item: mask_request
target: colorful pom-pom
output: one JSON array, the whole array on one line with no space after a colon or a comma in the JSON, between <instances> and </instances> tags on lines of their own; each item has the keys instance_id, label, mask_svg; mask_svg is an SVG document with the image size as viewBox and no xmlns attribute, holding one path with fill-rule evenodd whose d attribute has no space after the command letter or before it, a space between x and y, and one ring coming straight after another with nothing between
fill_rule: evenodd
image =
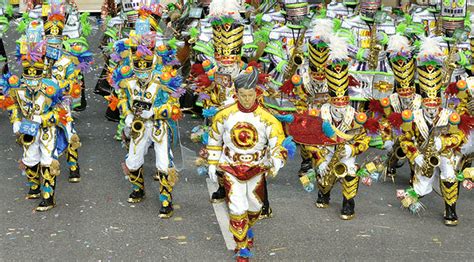
<instances>
[{"instance_id":1,"label":"colorful pom-pom","mask_svg":"<svg viewBox=\"0 0 474 262\"><path fill-rule=\"evenodd\" d=\"M10 86L15 87L19 85L19 80L18 76L14 75L13 75L9 77L8 82Z\"/></svg>"},{"instance_id":2,"label":"colorful pom-pom","mask_svg":"<svg viewBox=\"0 0 474 262\"><path fill-rule=\"evenodd\" d=\"M298 75L293 75L291 79L292 82L294 86L298 86L302 84L302 78Z\"/></svg>"},{"instance_id":3,"label":"colorful pom-pom","mask_svg":"<svg viewBox=\"0 0 474 262\"><path fill-rule=\"evenodd\" d=\"M459 124L461 119L459 114L455 112L451 114L449 118L449 123L452 125L457 125Z\"/></svg>"},{"instance_id":4,"label":"colorful pom-pom","mask_svg":"<svg viewBox=\"0 0 474 262\"><path fill-rule=\"evenodd\" d=\"M252 66L249 66L245 69L246 73L250 74L248 73L251 73L253 71L253 67Z\"/></svg>"},{"instance_id":5,"label":"colorful pom-pom","mask_svg":"<svg viewBox=\"0 0 474 262\"><path fill-rule=\"evenodd\" d=\"M390 100L387 96L386 98L382 98L380 101L380 105L381 104L383 108L386 108L390 106Z\"/></svg>"},{"instance_id":6,"label":"colorful pom-pom","mask_svg":"<svg viewBox=\"0 0 474 262\"><path fill-rule=\"evenodd\" d=\"M212 64L210 60L205 60L202 64L203 67L206 72L210 70L212 68Z\"/></svg>"},{"instance_id":7,"label":"colorful pom-pom","mask_svg":"<svg viewBox=\"0 0 474 262\"><path fill-rule=\"evenodd\" d=\"M167 72L166 72L162 74L161 77L161 82L165 84L169 83L171 79L171 74Z\"/></svg>"},{"instance_id":8,"label":"colorful pom-pom","mask_svg":"<svg viewBox=\"0 0 474 262\"><path fill-rule=\"evenodd\" d=\"M120 69L120 73L121 73L123 77L127 77L131 75L132 74L132 70L131 70L130 66L124 66Z\"/></svg>"},{"instance_id":9,"label":"colorful pom-pom","mask_svg":"<svg viewBox=\"0 0 474 262\"><path fill-rule=\"evenodd\" d=\"M412 111L410 110L405 110L401 113L403 122L410 122L412 121L414 117Z\"/></svg>"},{"instance_id":10,"label":"colorful pom-pom","mask_svg":"<svg viewBox=\"0 0 474 262\"><path fill-rule=\"evenodd\" d=\"M162 45L158 46L157 50L159 55L165 55L167 51L167 47L165 45Z\"/></svg>"},{"instance_id":11,"label":"colorful pom-pom","mask_svg":"<svg viewBox=\"0 0 474 262\"><path fill-rule=\"evenodd\" d=\"M365 124L367 120L367 115L365 113L361 112L357 114L356 117L356 122L361 125Z\"/></svg>"},{"instance_id":12,"label":"colorful pom-pom","mask_svg":"<svg viewBox=\"0 0 474 262\"><path fill-rule=\"evenodd\" d=\"M55 94L56 90L54 86L47 86L45 89L46 95L49 96L53 96Z\"/></svg>"},{"instance_id":13,"label":"colorful pom-pom","mask_svg":"<svg viewBox=\"0 0 474 262\"><path fill-rule=\"evenodd\" d=\"M467 86L467 82L464 80L460 80L458 81L457 81L456 85L460 91L462 91L466 90Z\"/></svg>"}]
</instances>

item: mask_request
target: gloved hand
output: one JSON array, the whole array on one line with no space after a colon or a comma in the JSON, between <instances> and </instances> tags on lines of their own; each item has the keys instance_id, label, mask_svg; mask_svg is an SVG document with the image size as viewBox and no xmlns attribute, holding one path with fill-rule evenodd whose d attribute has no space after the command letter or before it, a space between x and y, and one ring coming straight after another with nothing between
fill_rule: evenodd
<instances>
[{"instance_id":1,"label":"gloved hand","mask_svg":"<svg viewBox=\"0 0 474 262\"><path fill-rule=\"evenodd\" d=\"M421 154L417 156L414 161L416 165L419 165L417 166L422 167L425 163L424 156L425 155Z\"/></svg>"},{"instance_id":2,"label":"gloved hand","mask_svg":"<svg viewBox=\"0 0 474 262\"><path fill-rule=\"evenodd\" d=\"M325 161L321 163L318 167L318 173L321 175L325 174L328 166L328 161Z\"/></svg>"},{"instance_id":3,"label":"gloved hand","mask_svg":"<svg viewBox=\"0 0 474 262\"><path fill-rule=\"evenodd\" d=\"M36 122L36 123L40 124L42 123L42 119L41 116L37 115L34 115L32 119L32 121Z\"/></svg>"},{"instance_id":4,"label":"gloved hand","mask_svg":"<svg viewBox=\"0 0 474 262\"><path fill-rule=\"evenodd\" d=\"M384 142L384 149L388 151L392 151L394 143L393 141L389 140L388 140Z\"/></svg>"},{"instance_id":5,"label":"gloved hand","mask_svg":"<svg viewBox=\"0 0 474 262\"><path fill-rule=\"evenodd\" d=\"M131 127L132 121L133 123L133 118L134 118L133 114L128 114L125 119L125 126L127 127Z\"/></svg>"},{"instance_id":6,"label":"gloved hand","mask_svg":"<svg viewBox=\"0 0 474 262\"><path fill-rule=\"evenodd\" d=\"M152 110L146 110L148 111L143 111L140 116L145 119L148 119L152 117L154 113L153 112Z\"/></svg>"},{"instance_id":7,"label":"gloved hand","mask_svg":"<svg viewBox=\"0 0 474 262\"><path fill-rule=\"evenodd\" d=\"M435 137L434 142L436 151L439 152L441 151L442 147L442 141L440 137Z\"/></svg>"},{"instance_id":8,"label":"gloved hand","mask_svg":"<svg viewBox=\"0 0 474 262\"><path fill-rule=\"evenodd\" d=\"M216 183L218 182L218 179L216 173L217 168L216 165L209 165L208 169L208 173L209 177L211 180L212 181Z\"/></svg>"},{"instance_id":9,"label":"gloved hand","mask_svg":"<svg viewBox=\"0 0 474 262\"><path fill-rule=\"evenodd\" d=\"M271 169L270 170L269 175L273 177L275 177L276 176L283 165L283 161L279 159L276 158L272 160L273 165Z\"/></svg>"},{"instance_id":10,"label":"gloved hand","mask_svg":"<svg viewBox=\"0 0 474 262\"><path fill-rule=\"evenodd\" d=\"M21 123L20 121L17 121L13 123L13 132L14 134L18 134L20 129Z\"/></svg>"},{"instance_id":11,"label":"gloved hand","mask_svg":"<svg viewBox=\"0 0 474 262\"><path fill-rule=\"evenodd\" d=\"M344 152L341 154L345 157L350 157L352 154L352 147L349 145L344 145Z\"/></svg>"}]
</instances>

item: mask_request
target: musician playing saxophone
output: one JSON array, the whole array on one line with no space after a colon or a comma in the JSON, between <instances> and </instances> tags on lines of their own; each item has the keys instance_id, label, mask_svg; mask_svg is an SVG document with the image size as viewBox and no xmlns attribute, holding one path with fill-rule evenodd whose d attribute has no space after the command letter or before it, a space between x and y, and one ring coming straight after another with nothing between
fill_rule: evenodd
<instances>
[{"instance_id":1,"label":"musician playing saxophone","mask_svg":"<svg viewBox=\"0 0 474 262\"><path fill-rule=\"evenodd\" d=\"M312 152L313 158L313 163L318 174L318 197L316 203L316 207L321 208L327 208L329 204L331 190L337 180L341 178L343 199L341 214L341 218L345 220L349 220L353 218L355 213L355 203L354 199L358 191L359 178L356 174L357 170L356 161L356 156L367 150L370 139L362 127L364 121L365 113L358 114L354 108L349 104L348 87L348 65L349 57L345 40L336 36L332 36L330 42L330 52L326 69L326 74L330 97L329 102L322 105L320 116L322 120L322 127L324 135L334 142L319 146Z\"/></svg>"},{"instance_id":2,"label":"musician playing saxophone","mask_svg":"<svg viewBox=\"0 0 474 262\"><path fill-rule=\"evenodd\" d=\"M402 134L399 138L401 147L414 168L415 174L413 181L413 187L406 190L397 191L397 195L402 201L403 206L415 213L420 211L423 205L419 202L419 198L428 194L433 190L433 183L439 174L440 185L445 204L445 211L444 220L446 226L455 226L458 222L456 211L456 204L459 193L459 181L456 168L461 157L459 149L465 141L466 135L469 131L459 114L447 108L442 108L441 92L442 80L441 76L443 69L443 54L439 42L432 38L427 38L422 42L417 59L417 70L422 100L422 108L411 111L407 109L401 113L402 123L400 127Z\"/></svg>"}]
</instances>

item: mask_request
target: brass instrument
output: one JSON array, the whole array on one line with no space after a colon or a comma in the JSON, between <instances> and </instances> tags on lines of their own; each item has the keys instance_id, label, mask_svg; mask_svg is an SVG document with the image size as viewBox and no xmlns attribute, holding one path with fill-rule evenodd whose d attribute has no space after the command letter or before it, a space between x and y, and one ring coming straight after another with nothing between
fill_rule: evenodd
<instances>
[{"instance_id":1,"label":"brass instrument","mask_svg":"<svg viewBox=\"0 0 474 262\"><path fill-rule=\"evenodd\" d=\"M329 163L328 164L328 168L332 168L330 172L326 174L321 178L320 179L320 184L321 184L323 188L330 188L333 186L337 179L342 178L347 175L347 167L344 163L340 162L344 148L344 144L339 144L335 146L335 151Z\"/></svg>"},{"instance_id":2,"label":"brass instrument","mask_svg":"<svg viewBox=\"0 0 474 262\"><path fill-rule=\"evenodd\" d=\"M440 161L439 154L435 149L435 145L434 138L439 135L444 127L434 127L431 131L427 140L422 145L420 149L421 154L424 154L425 162L423 166L418 168L418 172L421 172L421 175L430 178L433 176L434 169L440 165Z\"/></svg>"},{"instance_id":3,"label":"brass instrument","mask_svg":"<svg viewBox=\"0 0 474 262\"><path fill-rule=\"evenodd\" d=\"M131 135L132 139L136 139L141 135L139 134L143 133L144 129L145 128L144 123L142 119L135 116L134 120L131 125Z\"/></svg>"},{"instance_id":4,"label":"brass instrument","mask_svg":"<svg viewBox=\"0 0 474 262\"><path fill-rule=\"evenodd\" d=\"M458 51L457 43L454 43L450 50L448 57L445 59L444 64L444 71L442 83L443 86L447 87L451 81L451 77L457 65L456 64L456 57L455 57Z\"/></svg>"},{"instance_id":5,"label":"brass instrument","mask_svg":"<svg viewBox=\"0 0 474 262\"><path fill-rule=\"evenodd\" d=\"M353 135L352 139L348 140L343 143L338 144L335 146L335 150L333 155L327 167L332 168L330 172L326 174L322 177L320 177L320 183L323 188L323 193L327 193L333 186L337 179L343 178L347 175L348 171L347 165L341 162L342 154L344 150L344 145L352 141L361 134L363 128L357 128L348 131L348 133L352 133Z\"/></svg>"},{"instance_id":6,"label":"brass instrument","mask_svg":"<svg viewBox=\"0 0 474 262\"><path fill-rule=\"evenodd\" d=\"M379 54L382 49L382 46L378 43L377 36L377 25L378 24L374 23L371 28L370 39L370 46L369 55L367 59L369 67L369 70L376 70L378 64L378 60Z\"/></svg>"},{"instance_id":7,"label":"brass instrument","mask_svg":"<svg viewBox=\"0 0 474 262\"><path fill-rule=\"evenodd\" d=\"M284 75L284 79L285 81L289 79L295 74L298 67L299 66L304 63L304 53L302 49L304 43L304 39L306 32L307 28L305 27L299 36L292 51L292 54L290 58Z\"/></svg>"},{"instance_id":8,"label":"brass instrument","mask_svg":"<svg viewBox=\"0 0 474 262\"><path fill-rule=\"evenodd\" d=\"M403 150L399 144L393 151L393 155L398 159L396 160L402 160L406 159L406 155L404 151Z\"/></svg>"},{"instance_id":9,"label":"brass instrument","mask_svg":"<svg viewBox=\"0 0 474 262\"><path fill-rule=\"evenodd\" d=\"M17 139L17 143L26 147L28 147L34 143L35 139L35 137L30 135L24 134L20 134L18 138Z\"/></svg>"}]
</instances>

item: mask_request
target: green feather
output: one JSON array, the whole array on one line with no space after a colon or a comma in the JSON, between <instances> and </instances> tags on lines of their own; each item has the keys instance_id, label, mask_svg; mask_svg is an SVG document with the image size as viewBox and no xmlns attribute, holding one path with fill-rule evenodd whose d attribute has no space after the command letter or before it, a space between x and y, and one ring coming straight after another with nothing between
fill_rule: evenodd
<instances>
[{"instance_id":1,"label":"green feather","mask_svg":"<svg viewBox=\"0 0 474 262\"><path fill-rule=\"evenodd\" d=\"M27 28L30 21L30 19L28 13L23 13L22 18L18 25L17 30L17 32L21 33L25 32Z\"/></svg>"},{"instance_id":2,"label":"green feather","mask_svg":"<svg viewBox=\"0 0 474 262\"><path fill-rule=\"evenodd\" d=\"M263 13L260 13L256 15L255 18L255 24L257 25L261 25L263 21Z\"/></svg>"},{"instance_id":3,"label":"green feather","mask_svg":"<svg viewBox=\"0 0 474 262\"><path fill-rule=\"evenodd\" d=\"M177 39L174 37L168 41L168 46L173 49L177 49Z\"/></svg>"},{"instance_id":4,"label":"green feather","mask_svg":"<svg viewBox=\"0 0 474 262\"><path fill-rule=\"evenodd\" d=\"M92 30L92 27L88 20L89 14L90 13L86 12L80 15L80 19L82 30L83 35L86 37L88 37L90 34Z\"/></svg>"},{"instance_id":5,"label":"green feather","mask_svg":"<svg viewBox=\"0 0 474 262\"><path fill-rule=\"evenodd\" d=\"M6 7L5 12L6 15L11 18L12 16L13 18L13 6L10 4L9 3Z\"/></svg>"},{"instance_id":6,"label":"green feather","mask_svg":"<svg viewBox=\"0 0 474 262\"><path fill-rule=\"evenodd\" d=\"M199 30L197 28L193 27L189 30L190 37L193 38L197 38L199 34Z\"/></svg>"},{"instance_id":7,"label":"green feather","mask_svg":"<svg viewBox=\"0 0 474 262\"><path fill-rule=\"evenodd\" d=\"M335 18L334 20L333 18L333 31L337 31L341 28L342 22L340 19Z\"/></svg>"},{"instance_id":8,"label":"green feather","mask_svg":"<svg viewBox=\"0 0 474 262\"><path fill-rule=\"evenodd\" d=\"M225 16L221 18L223 24L231 24L235 22L233 21L235 21L233 17L229 16Z\"/></svg>"}]
</instances>

